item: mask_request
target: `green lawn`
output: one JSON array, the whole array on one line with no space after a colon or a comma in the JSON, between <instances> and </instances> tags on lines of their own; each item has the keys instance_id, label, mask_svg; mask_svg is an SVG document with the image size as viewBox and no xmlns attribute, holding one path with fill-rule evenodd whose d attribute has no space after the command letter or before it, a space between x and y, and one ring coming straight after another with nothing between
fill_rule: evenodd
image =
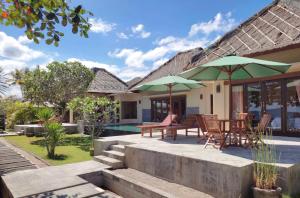
<instances>
[{"instance_id":1,"label":"green lawn","mask_svg":"<svg viewBox=\"0 0 300 198\"><path fill-rule=\"evenodd\" d=\"M66 135L63 142L58 146L57 145L56 150L57 157L55 160L47 158L47 152L44 146L44 142L42 137L35 137L17 136L13 136L5 137L5 139L16 146L17 146L28 152L32 153L40 157L45 160L52 165L59 165L78 162L89 160L93 159L89 154L89 149L90 141L89 137L83 137L78 134L75 135Z\"/></svg>"}]
</instances>

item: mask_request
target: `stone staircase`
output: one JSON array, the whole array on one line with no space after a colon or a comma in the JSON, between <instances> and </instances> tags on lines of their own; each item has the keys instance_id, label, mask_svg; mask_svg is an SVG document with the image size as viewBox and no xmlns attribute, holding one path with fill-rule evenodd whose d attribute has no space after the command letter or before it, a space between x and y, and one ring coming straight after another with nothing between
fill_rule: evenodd
<instances>
[{"instance_id":1,"label":"stone staircase","mask_svg":"<svg viewBox=\"0 0 300 198\"><path fill-rule=\"evenodd\" d=\"M103 170L103 185L109 190L114 192L123 197L154 198L152 197L167 198L213 198L213 196L207 194L191 188L178 184L170 182L136 170L128 168L129 169L106 170L108 169Z\"/></svg>"},{"instance_id":2,"label":"stone staircase","mask_svg":"<svg viewBox=\"0 0 300 198\"><path fill-rule=\"evenodd\" d=\"M107 165L111 167L113 169L117 169L124 168L125 164L125 146L120 144L116 144L118 145L111 145L108 150L103 151L101 155L94 156L94 160Z\"/></svg>"}]
</instances>

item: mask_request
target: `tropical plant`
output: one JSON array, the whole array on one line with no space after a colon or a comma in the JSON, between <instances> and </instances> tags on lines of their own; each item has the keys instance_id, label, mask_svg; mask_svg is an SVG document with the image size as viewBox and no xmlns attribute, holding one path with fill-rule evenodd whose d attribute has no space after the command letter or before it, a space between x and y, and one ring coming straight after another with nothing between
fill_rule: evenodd
<instances>
[{"instance_id":1,"label":"tropical plant","mask_svg":"<svg viewBox=\"0 0 300 198\"><path fill-rule=\"evenodd\" d=\"M15 124L25 124L34 122L37 119L36 114L38 109L34 105L29 102L22 102L11 97L10 98L2 99L0 101L0 108L1 114L5 115L6 119L6 128L13 128Z\"/></svg>"},{"instance_id":2,"label":"tropical plant","mask_svg":"<svg viewBox=\"0 0 300 198\"><path fill-rule=\"evenodd\" d=\"M72 27L72 33L76 34L76 33L80 32L80 36L88 37L88 31L90 27L88 20L87 15L92 15L92 13L84 9L81 5L71 8L65 0L41 0L37 1L29 0L0 0L0 24L8 26L14 26L20 28L25 29L25 33L28 39L32 40L38 44L40 40L46 38L46 44L53 44L57 47L60 40L65 34L56 28L61 25L64 27L68 25L68 22Z\"/></svg>"},{"instance_id":3,"label":"tropical plant","mask_svg":"<svg viewBox=\"0 0 300 198\"><path fill-rule=\"evenodd\" d=\"M45 144L47 149L48 157L52 159L55 159L55 149L58 144L63 140L64 136L64 128L60 123L56 122L50 122L45 124L45 132L46 132L44 137L45 139Z\"/></svg>"},{"instance_id":4,"label":"tropical plant","mask_svg":"<svg viewBox=\"0 0 300 198\"><path fill-rule=\"evenodd\" d=\"M69 101L75 97L79 96L83 96L87 88L94 77L93 72L78 62L52 62L47 66L47 70L42 70L38 68L34 70L27 73L24 78L24 83L23 88L24 94L24 98L38 105L49 103L54 105L61 114L63 119L66 112L66 106Z\"/></svg>"},{"instance_id":5,"label":"tropical plant","mask_svg":"<svg viewBox=\"0 0 300 198\"><path fill-rule=\"evenodd\" d=\"M278 176L278 169L276 165L275 166L277 159L277 155L275 146L272 144L270 144L263 143L258 146L259 147L253 148L254 170L254 180L255 186L261 189L275 189L276 187L276 183ZM270 130L266 132L259 131L259 135L262 140L264 134L264 139L272 140L272 131Z\"/></svg>"},{"instance_id":6,"label":"tropical plant","mask_svg":"<svg viewBox=\"0 0 300 198\"><path fill-rule=\"evenodd\" d=\"M54 113L52 109L45 107L46 108L41 108L37 113L37 118L41 121L43 125L46 125L51 119L52 118L54 117Z\"/></svg>"},{"instance_id":7,"label":"tropical plant","mask_svg":"<svg viewBox=\"0 0 300 198\"><path fill-rule=\"evenodd\" d=\"M87 97L81 98L77 97L72 100L68 103L68 108L73 110L74 112L78 112L88 127L91 134L91 138L97 137L100 136L104 129L104 124L110 123L117 119L118 117L119 102L117 101L113 101L109 99L106 97L98 97L100 98L92 97ZM93 146L93 141L91 141L91 149L93 149L94 145Z\"/></svg>"}]
</instances>

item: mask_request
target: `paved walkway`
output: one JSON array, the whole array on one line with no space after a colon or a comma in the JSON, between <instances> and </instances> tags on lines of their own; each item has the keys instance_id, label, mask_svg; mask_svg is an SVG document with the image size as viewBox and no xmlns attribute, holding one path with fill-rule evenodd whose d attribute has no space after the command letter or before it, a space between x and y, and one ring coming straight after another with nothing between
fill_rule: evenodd
<instances>
[{"instance_id":1,"label":"paved walkway","mask_svg":"<svg viewBox=\"0 0 300 198\"><path fill-rule=\"evenodd\" d=\"M19 170L32 169L36 168L36 166L23 156L10 146L8 145L6 141L0 138L0 175L1 175Z\"/></svg>"},{"instance_id":2,"label":"paved walkway","mask_svg":"<svg viewBox=\"0 0 300 198\"><path fill-rule=\"evenodd\" d=\"M6 175L2 176L3 181L9 190L11 196L16 198L21 197L50 197L54 198L69 197L74 197L78 198L85 197L117 197L115 196L105 196L108 192L98 187L101 182L101 170L109 167L105 165L94 161L88 161L77 163L58 166L50 166L33 170L27 170L14 172Z\"/></svg>"}]
</instances>

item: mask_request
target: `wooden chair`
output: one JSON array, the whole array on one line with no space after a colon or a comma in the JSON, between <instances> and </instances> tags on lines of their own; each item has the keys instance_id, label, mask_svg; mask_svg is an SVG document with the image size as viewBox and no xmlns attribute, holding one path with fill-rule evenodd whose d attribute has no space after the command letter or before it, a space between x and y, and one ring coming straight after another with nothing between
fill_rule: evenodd
<instances>
[{"instance_id":1,"label":"wooden chair","mask_svg":"<svg viewBox=\"0 0 300 198\"><path fill-rule=\"evenodd\" d=\"M263 144L264 144L263 140L261 139L261 135L266 132L268 127L270 123L272 118L271 114L265 113L264 113L261 118L259 122L257 127L253 129L250 129L247 134L248 146L254 147L258 147L257 146L259 142Z\"/></svg>"},{"instance_id":2,"label":"wooden chair","mask_svg":"<svg viewBox=\"0 0 300 198\"><path fill-rule=\"evenodd\" d=\"M163 127L169 126L176 121L177 117L178 116L174 114L170 115L170 113L163 121L163 122L156 124L152 124L140 125L136 127L139 128L140 128L141 132L141 136L145 136L144 135L145 132L149 132L150 133L150 137L152 137L153 128L154 129L159 129Z\"/></svg>"},{"instance_id":3,"label":"wooden chair","mask_svg":"<svg viewBox=\"0 0 300 198\"><path fill-rule=\"evenodd\" d=\"M212 143L215 148L219 143L219 149L222 149L225 144L225 134L222 132L221 127L220 121L218 119L217 115L202 115L205 127L207 130L207 134L208 138L204 146L205 149L208 144Z\"/></svg>"},{"instance_id":4,"label":"wooden chair","mask_svg":"<svg viewBox=\"0 0 300 198\"><path fill-rule=\"evenodd\" d=\"M201 131L202 135L202 139L206 139L207 137L206 132L207 134L207 129L204 122L203 116L201 114L197 114L199 115L196 115L196 119L198 126Z\"/></svg>"},{"instance_id":5,"label":"wooden chair","mask_svg":"<svg viewBox=\"0 0 300 198\"><path fill-rule=\"evenodd\" d=\"M197 118L196 116L198 115L188 115L186 119L181 123L182 126L186 126L185 127L186 136L188 136L188 132L195 132L193 131L189 131L189 129L196 128L197 128L197 133L199 138L200 136L200 131L199 127L197 123Z\"/></svg>"},{"instance_id":6,"label":"wooden chair","mask_svg":"<svg viewBox=\"0 0 300 198\"><path fill-rule=\"evenodd\" d=\"M238 143L241 147L243 139L246 143L247 139L247 133L249 130L251 126L251 120L252 116L248 113L239 113L237 116L237 120L236 120L232 122L232 126L231 130L240 137L238 139Z\"/></svg>"}]
</instances>

